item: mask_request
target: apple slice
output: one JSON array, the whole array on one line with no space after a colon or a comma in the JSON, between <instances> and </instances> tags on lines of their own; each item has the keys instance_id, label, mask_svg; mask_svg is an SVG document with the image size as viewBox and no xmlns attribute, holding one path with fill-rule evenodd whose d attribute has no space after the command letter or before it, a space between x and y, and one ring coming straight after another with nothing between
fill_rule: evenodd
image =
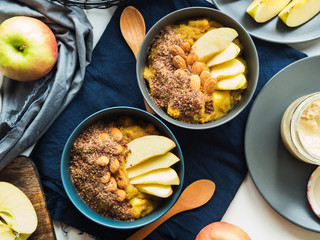
<instances>
[{"instance_id":1,"label":"apple slice","mask_svg":"<svg viewBox=\"0 0 320 240\"><path fill-rule=\"evenodd\" d=\"M162 198L166 198L170 196L173 192L171 185L150 184L138 184L134 186L139 190L139 191L147 193L151 195L157 196Z\"/></svg>"},{"instance_id":2,"label":"apple slice","mask_svg":"<svg viewBox=\"0 0 320 240\"><path fill-rule=\"evenodd\" d=\"M192 50L198 55L199 59L199 61L203 61L205 62L211 58L214 54L216 54L226 48L238 35L237 31L231 28L225 27L220 27L222 28L217 28L209 31L202 36L196 41L192 47Z\"/></svg>"},{"instance_id":3,"label":"apple slice","mask_svg":"<svg viewBox=\"0 0 320 240\"><path fill-rule=\"evenodd\" d=\"M308 21L315 16L315 15L319 13L320 9L320 1L318 0L294 0L286 6L278 15L280 18L287 26L292 27L296 27Z\"/></svg>"},{"instance_id":4,"label":"apple slice","mask_svg":"<svg viewBox=\"0 0 320 240\"><path fill-rule=\"evenodd\" d=\"M222 79L232 77L244 72L246 68L244 64L240 60L236 59L232 59L224 63L211 67L211 76L219 80Z\"/></svg>"},{"instance_id":5,"label":"apple slice","mask_svg":"<svg viewBox=\"0 0 320 240\"><path fill-rule=\"evenodd\" d=\"M165 154L153 157L141 163L134 166L135 167L129 168L127 170L128 178L130 179L137 176L153 170L162 168L166 168L171 166L180 160L176 155L171 152L170 152L165 153Z\"/></svg>"},{"instance_id":6,"label":"apple slice","mask_svg":"<svg viewBox=\"0 0 320 240\"><path fill-rule=\"evenodd\" d=\"M172 185L179 185L180 183L179 177L174 169L170 168L163 168L161 169L157 169L143 174L133 178L129 180L129 183L134 185L137 184L153 184Z\"/></svg>"},{"instance_id":7,"label":"apple slice","mask_svg":"<svg viewBox=\"0 0 320 240\"><path fill-rule=\"evenodd\" d=\"M36 230L37 224L37 217L36 213L32 204L28 198L20 189L9 183L5 182L0 182L0 219L3 219L2 224L5 225L18 234L22 237L22 236L26 239Z\"/></svg>"},{"instance_id":8,"label":"apple slice","mask_svg":"<svg viewBox=\"0 0 320 240\"><path fill-rule=\"evenodd\" d=\"M215 55L206 63L208 67L209 67L226 62L237 57L240 52L240 49L238 45L232 42L232 43L229 44L228 47L221 52L216 55Z\"/></svg>"},{"instance_id":9,"label":"apple slice","mask_svg":"<svg viewBox=\"0 0 320 240\"><path fill-rule=\"evenodd\" d=\"M175 147L177 145L171 139L163 136L155 135L147 135L149 136L145 136L138 138L134 139L133 141L129 142L127 148L129 153L125 167L125 168L129 168L134 166L152 157L160 155L165 153L169 151Z\"/></svg>"},{"instance_id":10,"label":"apple slice","mask_svg":"<svg viewBox=\"0 0 320 240\"><path fill-rule=\"evenodd\" d=\"M261 23L265 22L271 19L277 15L282 9L286 7L290 0L253 0L246 10L247 13L253 17L256 22Z\"/></svg>"},{"instance_id":11,"label":"apple slice","mask_svg":"<svg viewBox=\"0 0 320 240\"><path fill-rule=\"evenodd\" d=\"M247 81L245 76L244 74L240 74L233 77L221 80L217 83L216 90L235 90L239 89L245 85Z\"/></svg>"}]
</instances>

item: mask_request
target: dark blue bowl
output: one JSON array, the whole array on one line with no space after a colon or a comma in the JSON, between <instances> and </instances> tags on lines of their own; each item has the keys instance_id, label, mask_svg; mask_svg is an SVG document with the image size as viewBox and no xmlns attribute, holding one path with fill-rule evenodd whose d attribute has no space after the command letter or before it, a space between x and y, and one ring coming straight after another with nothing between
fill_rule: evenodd
<instances>
[{"instance_id":1,"label":"dark blue bowl","mask_svg":"<svg viewBox=\"0 0 320 240\"><path fill-rule=\"evenodd\" d=\"M80 212L93 221L107 227L122 229L128 229L141 227L150 223L158 219L170 209L180 195L183 183L185 170L183 157L181 149L174 135L166 125L156 117L143 110L131 107L114 107L99 111L88 117L77 126L70 136L66 143L62 154L61 165L61 172L62 182L66 192L71 201ZM174 167L180 179L180 185L176 186L173 186L173 194L168 198L163 200L161 205L154 211L145 217L132 221L118 221L103 216L91 209L80 197L71 180L70 171L70 154L74 141L79 137L81 133L91 125L99 120L117 117L118 116L128 116L136 119L140 119L153 124L162 135L170 138L176 143L176 147L171 151L180 158L180 161L174 165Z\"/></svg>"}]
</instances>

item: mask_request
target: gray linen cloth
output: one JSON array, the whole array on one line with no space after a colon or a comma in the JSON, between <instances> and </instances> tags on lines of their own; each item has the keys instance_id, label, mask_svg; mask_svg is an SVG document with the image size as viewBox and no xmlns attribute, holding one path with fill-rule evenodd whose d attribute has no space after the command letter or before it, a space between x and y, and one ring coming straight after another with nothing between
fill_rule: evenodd
<instances>
[{"instance_id":1,"label":"gray linen cloth","mask_svg":"<svg viewBox=\"0 0 320 240\"><path fill-rule=\"evenodd\" d=\"M36 143L58 116L74 97L82 85L84 78L86 65L90 64L93 45L93 40L92 27L87 18L83 10L77 7L66 7L58 3L52 2L48 0L0 0L0 13L1 17L0 21L6 18L19 15L35 17L47 24L55 34L58 45L58 59L56 64L52 71L42 79L32 82L19 82L4 77L1 89L2 103L0 117L0 170L10 163L13 159L29 147Z\"/></svg>"}]
</instances>

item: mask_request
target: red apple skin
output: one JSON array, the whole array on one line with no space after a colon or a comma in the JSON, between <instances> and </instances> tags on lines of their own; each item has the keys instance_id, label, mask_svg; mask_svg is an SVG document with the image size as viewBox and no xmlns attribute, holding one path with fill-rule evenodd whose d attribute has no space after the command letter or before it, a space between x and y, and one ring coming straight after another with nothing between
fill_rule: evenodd
<instances>
[{"instance_id":1,"label":"red apple skin","mask_svg":"<svg viewBox=\"0 0 320 240\"><path fill-rule=\"evenodd\" d=\"M195 239L196 240L249 240L251 239L246 232L237 226L234 225L226 222L214 222L204 227L198 234Z\"/></svg>"},{"instance_id":2,"label":"red apple skin","mask_svg":"<svg viewBox=\"0 0 320 240\"><path fill-rule=\"evenodd\" d=\"M43 22L35 18L23 16L15 16L17 17L12 17L4 21L0 26L0 71L6 76L14 80L23 81L32 81L40 79L49 73L57 62L58 50L56 39L50 28Z\"/></svg>"}]
</instances>

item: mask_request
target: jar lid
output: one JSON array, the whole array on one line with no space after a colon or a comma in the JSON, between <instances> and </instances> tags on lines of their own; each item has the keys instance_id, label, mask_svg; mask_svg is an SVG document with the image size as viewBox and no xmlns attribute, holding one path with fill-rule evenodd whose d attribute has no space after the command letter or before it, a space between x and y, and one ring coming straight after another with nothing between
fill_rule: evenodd
<instances>
[{"instance_id":1,"label":"jar lid","mask_svg":"<svg viewBox=\"0 0 320 240\"><path fill-rule=\"evenodd\" d=\"M307 197L310 205L314 213L320 218L320 167L317 167L312 174L309 179L307 187Z\"/></svg>"}]
</instances>

